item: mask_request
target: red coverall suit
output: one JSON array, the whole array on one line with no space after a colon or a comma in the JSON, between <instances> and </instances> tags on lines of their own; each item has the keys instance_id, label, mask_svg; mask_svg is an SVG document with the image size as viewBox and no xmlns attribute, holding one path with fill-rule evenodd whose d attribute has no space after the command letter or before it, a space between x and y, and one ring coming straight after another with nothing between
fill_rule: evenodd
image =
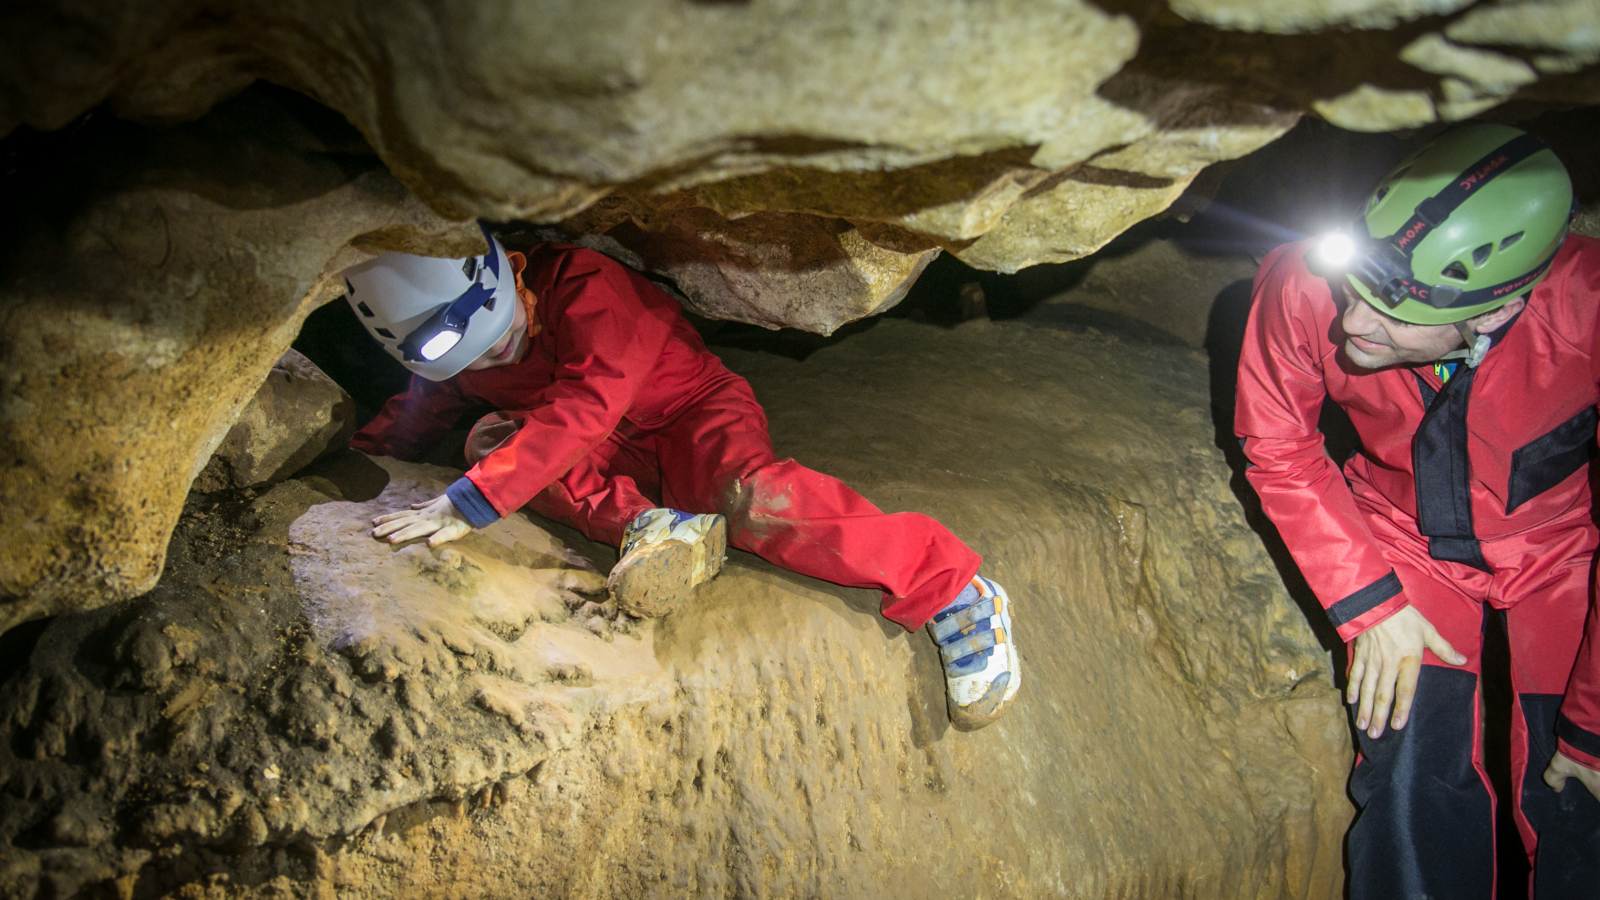
<instances>
[{"instance_id":1,"label":"red coverall suit","mask_svg":"<svg viewBox=\"0 0 1600 900\"><path fill-rule=\"evenodd\" d=\"M744 379L728 371L681 315L676 301L639 274L592 250L544 243L529 250L524 284L537 298L533 313L541 326L520 363L461 373L443 383L417 378L350 442L359 451L405 458L439 438L471 407L491 406L523 421L515 435L472 467L449 491L460 513L477 528L525 506L575 528L594 540L619 546L627 525L642 511L663 505L693 513L720 513L728 518L730 543L789 570L847 586L880 589L884 617L915 630L951 601L976 573L981 559L939 523L921 513L886 514L838 480L774 456L764 413Z\"/></svg>"},{"instance_id":2,"label":"red coverall suit","mask_svg":"<svg viewBox=\"0 0 1600 900\"><path fill-rule=\"evenodd\" d=\"M1514 693L1512 749L1514 810L1542 900L1600 896L1600 803L1573 779L1557 794L1540 777L1557 747L1576 762L1600 770L1600 615L1591 610L1597 538L1588 465L1595 453L1600 374L1600 242L1572 235L1518 317L1499 331L1483 363L1442 382L1431 367L1360 370L1341 353L1340 312L1327 281L1308 272L1303 259L1309 242L1279 247L1266 258L1258 275L1240 364L1235 429L1252 464L1247 476L1339 633L1347 641L1410 603L1470 662L1457 669L1426 653L1410 722L1373 740L1360 733L1361 753L1350 786L1360 811L1349 835L1352 898L1493 896L1493 799L1482 763L1478 687L1486 609L1503 610L1509 639ZM1346 409L1363 447L1341 468L1326 455L1316 424L1325 395Z\"/></svg>"}]
</instances>

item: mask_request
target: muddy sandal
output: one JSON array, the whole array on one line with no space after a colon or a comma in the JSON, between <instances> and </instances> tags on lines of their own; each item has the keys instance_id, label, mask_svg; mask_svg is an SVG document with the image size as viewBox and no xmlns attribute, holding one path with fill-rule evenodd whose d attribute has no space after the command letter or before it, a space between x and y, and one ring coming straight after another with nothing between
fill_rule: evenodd
<instances>
[{"instance_id":1,"label":"muddy sandal","mask_svg":"<svg viewBox=\"0 0 1600 900\"><path fill-rule=\"evenodd\" d=\"M713 578L720 572L726 556L727 536L726 519L719 514L696 514L656 507L639 514L627 528L621 548L621 558L608 577L608 589L619 608L633 616L644 618L658 617L674 611L687 599L694 587Z\"/></svg>"}]
</instances>

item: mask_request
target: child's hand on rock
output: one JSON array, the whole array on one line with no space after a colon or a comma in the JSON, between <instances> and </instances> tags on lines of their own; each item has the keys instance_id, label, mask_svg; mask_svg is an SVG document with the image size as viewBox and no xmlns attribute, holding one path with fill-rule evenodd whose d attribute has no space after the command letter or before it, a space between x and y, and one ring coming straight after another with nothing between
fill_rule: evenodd
<instances>
[{"instance_id":1,"label":"child's hand on rock","mask_svg":"<svg viewBox=\"0 0 1600 900\"><path fill-rule=\"evenodd\" d=\"M372 536L394 544L418 538L428 537L427 545L432 547L461 538L472 531L472 526L460 516L448 496L441 495L433 500L412 504L409 510L390 513L373 518Z\"/></svg>"}]
</instances>

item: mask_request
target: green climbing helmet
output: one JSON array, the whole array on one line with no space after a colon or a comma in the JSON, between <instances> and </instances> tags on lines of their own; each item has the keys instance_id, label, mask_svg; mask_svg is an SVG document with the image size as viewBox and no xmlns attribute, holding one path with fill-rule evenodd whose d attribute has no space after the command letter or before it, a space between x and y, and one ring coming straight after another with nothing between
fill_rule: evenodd
<instances>
[{"instance_id":1,"label":"green climbing helmet","mask_svg":"<svg viewBox=\"0 0 1600 900\"><path fill-rule=\"evenodd\" d=\"M1543 279L1566 235L1574 210L1573 189L1564 165L1540 139L1507 125L1473 124L1446 132L1397 165L1376 187L1350 232L1329 235L1315 251L1318 272L1345 277L1358 295L1389 317L1420 325L1452 324L1489 312L1532 290Z\"/></svg>"}]
</instances>

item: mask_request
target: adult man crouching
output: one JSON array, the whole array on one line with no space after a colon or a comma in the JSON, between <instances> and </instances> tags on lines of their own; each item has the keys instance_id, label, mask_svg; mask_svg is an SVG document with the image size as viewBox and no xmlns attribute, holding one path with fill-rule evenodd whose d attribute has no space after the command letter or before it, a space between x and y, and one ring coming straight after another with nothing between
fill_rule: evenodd
<instances>
[{"instance_id":1,"label":"adult man crouching","mask_svg":"<svg viewBox=\"0 0 1600 900\"><path fill-rule=\"evenodd\" d=\"M1556 156L1538 139L1506 126L1474 125L1447 132L1395 168L1375 189L1349 234L1283 246L1269 254L1258 275L1240 366L1235 428L1253 465L1247 475L1340 635L1352 644L1348 691L1362 748L1350 786L1360 811L1348 838L1351 898L1491 898L1494 888L1494 800L1482 762L1479 678L1485 616L1505 616L1515 697L1512 719L1513 806L1541 900L1595 896L1600 874L1600 618L1591 611L1597 536L1588 471L1600 418L1600 242L1566 234L1573 207L1570 179ZM1345 408L1363 447L1341 468L1328 457L1316 426L1324 396Z\"/></svg>"}]
</instances>

